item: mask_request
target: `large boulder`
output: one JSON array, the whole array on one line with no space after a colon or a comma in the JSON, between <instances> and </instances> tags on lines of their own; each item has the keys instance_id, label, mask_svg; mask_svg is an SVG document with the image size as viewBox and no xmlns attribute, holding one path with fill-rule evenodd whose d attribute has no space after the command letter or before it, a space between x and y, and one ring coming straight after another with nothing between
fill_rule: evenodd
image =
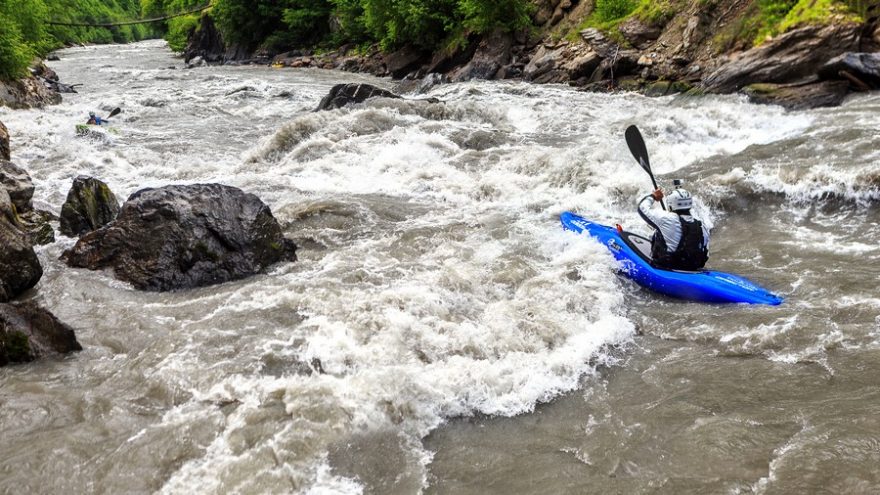
<instances>
[{"instance_id":1,"label":"large boulder","mask_svg":"<svg viewBox=\"0 0 880 495\"><path fill-rule=\"evenodd\" d=\"M0 302L9 301L37 284L43 273L40 263L34 250L28 233L23 230L12 202L4 187L0 186Z\"/></svg>"},{"instance_id":2,"label":"large boulder","mask_svg":"<svg viewBox=\"0 0 880 495\"><path fill-rule=\"evenodd\" d=\"M11 162L6 160L0 160L0 186L4 187L9 195L18 212L24 212L33 208L31 203L35 188L31 178L25 170Z\"/></svg>"},{"instance_id":3,"label":"large boulder","mask_svg":"<svg viewBox=\"0 0 880 495\"><path fill-rule=\"evenodd\" d=\"M11 159L10 147L10 143L8 131L4 124L0 120L0 160L5 160L7 161Z\"/></svg>"},{"instance_id":4,"label":"large boulder","mask_svg":"<svg viewBox=\"0 0 880 495\"><path fill-rule=\"evenodd\" d=\"M184 50L184 57L185 63L190 64L194 59L199 58L207 62L220 62L224 61L227 49L221 34L210 15L202 15L198 26L193 28L188 34L187 45Z\"/></svg>"},{"instance_id":5,"label":"large boulder","mask_svg":"<svg viewBox=\"0 0 880 495\"><path fill-rule=\"evenodd\" d=\"M29 362L38 358L82 350L81 346L76 339L73 329L58 320L53 314L31 302L12 304L0 303L0 366L15 363Z\"/></svg>"},{"instance_id":6,"label":"large boulder","mask_svg":"<svg viewBox=\"0 0 880 495\"><path fill-rule=\"evenodd\" d=\"M853 23L840 23L821 26L807 26L793 30L743 53L724 64L704 79L704 86L707 90L720 93L732 93L752 83L793 83L815 76L819 69L828 61L844 53L856 50L859 42L861 26Z\"/></svg>"},{"instance_id":7,"label":"large boulder","mask_svg":"<svg viewBox=\"0 0 880 495\"><path fill-rule=\"evenodd\" d=\"M827 80L843 79L854 80L859 84L864 84L865 87L861 87L857 89L880 89L880 53L858 53L850 52L831 59L819 69L819 74L820 78Z\"/></svg>"},{"instance_id":8,"label":"large boulder","mask_svg":"<svg viewBox=\"0 0 880 495\"><path fill-rule=\"evenodd\" d=\"M322 99L315 111L338 109L350 104L361 103L370 98L378 97L391 98L400 98L400 96L383 89L367 84L338 84L331 89L327 96Z\"/></svg>"},{"instance_id":9,"label":"large boulder","mask_svg":"<svg viewBox=\"0 0 880 495\"><path fill-rule=\"evenodd\" d=\"M424 58L423 52L411 46L408 46L385 55L383 58L384 63L389 74L392 77L397 79L402 78L417 68Z\"/></svg>"},{"instance_id":10,"label":"large boulder","mask_svg":"<svg viewBox=\"0 0 880 495\"><path fill-rule=\"evenodd\" d=\"M127 200L116 220L104 227L83 236L73 247L61 256L70 266L93 269L112 268L116 276L142 290L163 291L200 287L243 278L264 271L269 265L282 261L295 261L295 244L282 236L281 228L268 207L257 197L230 186L215 184L176 185L138 191Z\"/></svg>"},{"instance_id":11,"label":"large boulder","mask_svg":"<svg viewBox=\"0 0 880 495\"><path fill-rule=\"evenodd\" d=\"M454 72L450 79L457 82L478 79L488 80L494 79L500 68L511 61L511 49L513 42L513 37L508 33L498 31L488 36L480 42L471 60L464 66Z\"/></svg>"},{"instance_id":12,"label":"large boulder","mask_svg":"<svg viewBox=\"0 0 880 495\"><path fill-rule=\"evenodd\" d=\"M95 178L84 176L79 176L74 179L73 184L61 209L60 224L60 232L69 237L76 237L97 229L115 220L120 211L120 207L116 197L105 183Z\"/></svg>"}]
</instances>

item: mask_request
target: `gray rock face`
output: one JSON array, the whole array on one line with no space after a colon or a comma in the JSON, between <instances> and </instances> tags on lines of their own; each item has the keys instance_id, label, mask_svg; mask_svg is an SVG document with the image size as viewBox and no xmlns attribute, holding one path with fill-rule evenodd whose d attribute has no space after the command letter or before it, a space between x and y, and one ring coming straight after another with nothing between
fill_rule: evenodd
<instances>
[{"instance_id":1,"label":"gray rock face","mask_svg":"<svg viewBox=\"0 0 880 495\"><path fill-rule=\"evenodd\" d=\"M42 357L82 350L81 346L76 339L74 331L68 326L58 320L53 314L31 302L12 304L0 303L0 366L15 363L29 362Z\"/></svg>"},{"instance_id":2,"label":"gray rock face","mask_svg":"<svg viewBox=\"0 0 880 495\"><path fill-rule=\"evenodd\" d=\"M62 207L60 219L60 230L62 234L71 237L75 237L97 229L115 220L120 211L120 207L116 197L105 183L95 178L84 176L74 178L73 184Z\"/></svg>"},{"instance_id":3,"label":"gray rock face","mask_svg":"<svg viewBox=\"0 0 880 495\"><path fill-rule=\"evenodd\" d=\"M704 85L707 90L722 93L732 93L752 83L793 83L815 75L821 66L831 59L846 52L857 50L861 26L849 23L820 26L808 26L790 31L760 46L745 52L723 65L704 80Z\"/></svg>"},{"instance_id":4,"label":"gray rock face","mask_svg":"<svg viewBox=\"0 0 880 495\"><path fill-rule=\"evenodd\" d=\"M662 29L656 26L650 25L640 20L636 17L632 17L621 23L618 30L628 42L632 45L639 48L643 48L658 38L662 33Z\"/></svg>"},{"instance_id":5,"label":"gray rock face","mask_svg":"<svg viewBox=\"0 0 880 495\"><path fill-rule=\"evenodd\" d=\"M829 61L819 69L819 74L820 78L828 80L841 79L845 79L847 75L855 77L858 81L864 83L869 89L880 89L880 53L856 53L850 52L839 56Z\"/></svg>"},{"instance_id":6,"label":"gray rock face","mask_svg":"<svg viewBox=\"0 0 880 495\"><path fill-rule=\"evenodd\" d=\"M511 59L511 49L513 42L513 37L506 33L496 32L481 41L470 62L458 70L450 77L455 82L476 79L492 80L501 67L509 63Z\"/></svg>"},{"instance_id":7,"label":"gray rock face","mask_svg":"<svg viewBox=\"0 0 880 495\"><path fill-rule=\"evenodd\" d=\"M0 302L9 301L37 284L43 273L40 263L33 249L30 237L22 228L14 209L13 204L4 187L0 186Z\"/></svg>"},{"instance_id":8,"label":"gray rock face","mask_svg":"<svg viewBox=\"0 0 880 495\"><path fill-rule=\"evenodd\" d=\"M316 111L336 109L341 108L349 104L361 103L370 98L376 97L395 98L401 97L388 91L366 84L340 84L333 87L328 94L321 100Z\"/></svg>"},{"instance_id":9,"label":"gray rock face","mask_svg":"<svg viewBox=\"0 0 880 495\"><path fill-rule=\"evenodd\" d=\"M35 189L33 183L28 173L23 169L9 161L4 160L0 160L0 186L4 187L9 195L18 212L24 212L33 208L31 202Z\"/></svg>"},{"instance_id":10,"label":"gray rock face","mask_svg":"<svg viewBox=\"0 0 880 495\"><path fill-rule=\"evenodd\" d=\"M412 47L405 47L384 56L384 62L387 70L391 77L398 79L405 76L417 67L424 57L422 52Z\"/></svg>"},{"instance_id":11,"label":"gray rock face","mask_svg":"<svg viewBox=\"0 0 880 495\"><path fill-rule=\"evenodd\" d=\"M8 131L4 124L0 120L0 160L5 160L7 161L11 159L10 147L10 143Z\"/></svg>"},{"instance_id":12,"label":"gray rock face","mask_svg":"<svg viewBox=\"0 0 880 495\"><path fill-rule=\"evenodd\" d=\"M165 291L205 286L243 278L264 271L269 265L282 261L295 261L295 244L282 236L281 228L269 209L259 198L233 187L215 184L169 186L138 191L127 200L116 220L104 227L85 235L61 257L71 266L92 269L112 268L119 279L130 282L139 290Z\"/></svg>"}]
</instances>

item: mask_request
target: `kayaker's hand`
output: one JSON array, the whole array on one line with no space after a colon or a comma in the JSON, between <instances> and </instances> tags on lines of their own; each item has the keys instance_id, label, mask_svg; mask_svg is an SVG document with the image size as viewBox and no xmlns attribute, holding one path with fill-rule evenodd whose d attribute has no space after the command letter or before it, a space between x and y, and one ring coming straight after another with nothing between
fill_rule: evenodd
<instances>
[{"instance_id":1,"label":"kayaker's hand","mask_svg":"<svg viewBox=\"0 0 880 495\"><path fill-rule=\"evenodd\" d=\"M657 188L651 195L652 196L654 200L659 201L664 197L664 194L662 190L662 189Z\"/></svg>"}]
</instances>

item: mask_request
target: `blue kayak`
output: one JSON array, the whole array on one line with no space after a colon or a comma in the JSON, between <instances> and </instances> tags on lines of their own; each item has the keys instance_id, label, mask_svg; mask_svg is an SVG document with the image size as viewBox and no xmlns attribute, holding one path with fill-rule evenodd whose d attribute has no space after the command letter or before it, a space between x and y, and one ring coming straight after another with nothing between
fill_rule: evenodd
<instances>
[{"instance_id":1,"label":"blue kayak","mask_svg":"<svg viewBox=\"0 0 880 495\"><path fill-rule=\"evenodd\" d=\"M595 238L609 249L618 261L622 272L641 285L660 293L677 298L712 303L737 303L779 305L783 299L742 277L729 273L707 270L693 272L661 269L654 267L651 263L651 243L649 239L621 230L591 222L570 212L565 212L559 217L565 229L580 233L584 232Z\"/></svg>"}]
</instances>

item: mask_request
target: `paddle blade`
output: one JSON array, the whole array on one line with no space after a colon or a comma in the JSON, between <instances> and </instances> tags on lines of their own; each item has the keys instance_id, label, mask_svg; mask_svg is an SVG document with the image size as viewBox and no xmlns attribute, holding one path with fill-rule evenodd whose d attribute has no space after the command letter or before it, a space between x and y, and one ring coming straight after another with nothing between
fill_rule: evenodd
<instances>
[{"instance_id":1,"label":"paddle blade","mask_svg":"<svg viewBox=\"0 0 880 495\"><path fill-rule=\"evenodd\" d=\"M117 107L111 111L107 118L113 117L117 115L122 112L121 108Z\"/></svg>"},{"instance_id":2,"label":"paddle blade","mask_svg":"<svg viewBox=\"0 0 880 495\"><path fill-rule=\"evenodd\" d=\"M638 128L634 125L630 125L625 132L625 138L629 148L634 157L645 171L652 175L649 159L645 143Z\"/></svg>"}]
</instances>

